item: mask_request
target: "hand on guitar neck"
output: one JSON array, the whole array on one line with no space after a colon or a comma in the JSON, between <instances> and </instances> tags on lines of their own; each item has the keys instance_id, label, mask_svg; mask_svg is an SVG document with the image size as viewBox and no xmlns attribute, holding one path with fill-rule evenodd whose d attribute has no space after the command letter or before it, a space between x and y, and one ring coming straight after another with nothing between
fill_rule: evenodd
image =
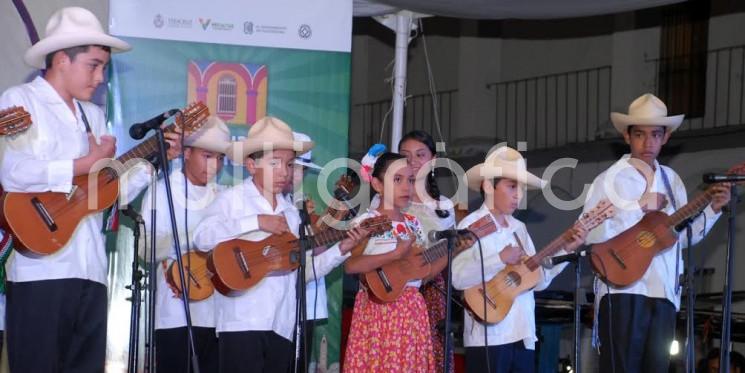
<instances>
[{"instance_id":1,"label":"hand on guitar neck","mask_svg":"<svg viewBox=\"0 0 745 373\"><path fill-rule=\"evenodd\" d=\"M710 193L712 199L711 204L712 209L715 213L719 213L723 207L729 203L731 196L730 190L733 185L730 183L718 183L713 185L709 188L708 193Z\"/></svg>"}]
</instances>

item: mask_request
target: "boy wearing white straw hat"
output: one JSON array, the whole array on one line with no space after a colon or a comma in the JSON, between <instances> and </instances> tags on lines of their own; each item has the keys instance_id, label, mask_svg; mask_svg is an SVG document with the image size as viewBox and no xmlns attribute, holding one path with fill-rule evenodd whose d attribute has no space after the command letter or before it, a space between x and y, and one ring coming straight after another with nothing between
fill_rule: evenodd
<instances>
[{"instance_id":1,"label":"boy wearing white straw hat","mask_svg":"<svg viewBox=\"0 0 745 373\"><path fill-rule=\"evenodd\" d=\"M261 240L269 236L290 232L297 236L300 219L298 211L288 199L284 197L283 192L295 167L294 163L298 154L303 154L313 147L313 141L295 141L290 127L278 118L264 117L250 127L246 139L233 143L227 155L235 163L242 164L253 176L219 194L212 205L207 209L206 216L194 232L194 244L201 250L209 250L222 242L237 238L253 241ZM295 291L297 271L285 274L264 277L258 284L236 296L218 297L216 307L216 326L219 344L219 371L225 373L242 371L257 372L287 372L292 362L292 341L294 336L296 315ZM360 229L352 229L348 238L316 257L317 261L331 257L335 258L354 247L362 235ZM312 273L306 270L304 277L306 281L312 278Z\"/></svg>"},{"instance_id":2,"label":"boy wearing white straw hat","mask_svg":"<svg viewBox=\"0 0 745 373\"><path fill-rule=\"evenodd\" d=\"M185 139L184 164L181 169L173 169L170 174L176 220L180 238L182 256L195 249L191 240L194 230L204 217L207 208L224 187L215 181L223 166L225 155L231 144L230 130L222 120L215 116L210 116L202 128ZM176 254L166 198L165 179L157 181L154 194L151 186L145 194L142 207L142 215L146 229L150 229L151 210L156 209L156 258L160 264L157 271L157 283L155 325L156 365L159 373L180 373L189 372L190 358L185 316L182 299L177 290L166 281L166 273L176 262ZM221 295L213 293L204 299L189 302L195 347L201 372L216 372L218 368L218 347L215 326L215 298ZM185 272L192 280L188 281L194 291L211 286L207 271L199 272L200 265L191 261L191 256L184 259ZM147 231L147 237L154 233Z\"/></svg>"},{"instance_id":3,"label":"boy wearing white straw hat","mask_svg":"<svg viewBox=\"0 0 745 373\"><path fill-rule=\"evenodd\" d=\"M469 188L481 192L484 202L481 207L464 218L457 226L463 230L484 216L490 216L497 228L495 233L487 235L453 259L453 286L460 291L482 284L482 270L486 283L507 265L519 263L524 256L533 256L536 250L524 223L511 216L518 207L527 188L544 188L545 181L527 171L525 160L519 152L503 145L488 154L484 163L479 164L465 172ZM512 306L505 318L497 324L487 324L473 318L468 312L464 312L464 344L466 352L466 372L535 372L535 351L536 336L534 291L545 289L551 281L567 264L562 264L549 269L542 269L541 280L535 288L516 297ZM564 250L570 252L583 243L586 231L578 226L573 232L570 243Z\"/></svg>"},{"instance_id":4,"label":"boy wearing white straw hat","mask_svg":"<svg viewBox=\"0 0 745 373\"><path fill-rule=\"evenodd\" d=\"M71 192L73 176L86 175L97 161L112 157L115 153L115 138L108 134L104 112L90 100L96 89L104 80L104 72L112 53L131 49L126 42L106 34L96 16L84 8L68 7L56 11L47 23L45 37L28 49L23 59L29 66L46 70L31 82L9 88L0 98L0 109L12 106L23 106L30 114L34 123L29 130L10 138L2 138L3 157L0 176L4 190L15 192ZM10 370L16 372L99 372L104 370L107 317L107 277L108 263L102 229L102 213L85 217L66 246L55 254L38 258L15 254L8 264L7 309L7 338ZM132 198L146 186L150 176L145 166L137 166L124 175L127 179L127 198ZM176 137L171 135L169 157L174 157L181 149Z\"/></svg>"},{"instance_id":5,"label":"boy wearing white straw hat","mask_svg":"<svg viewBox=\"0 0 745 373\"><path fill-rule=\"evenodd\" d=\"M600 344L600 372L663 372L668 370L671 344L674 338L676 313L680 305L679 277L683 267L681 249L688 244L683 233L675 245L655 256L651 264L641 279L627 287L619 288L608 285L596 278L594 288L596 314L593 341ZM629 107L628 114L610 113L611 121L630 148L630 152L594 179L585 202L584 213L603 199L609 199L616 207L616 214L588 233L587 244L604 242L627 230L641 220L646 212L658 210L670 214L687 203L686 188L677 173L669 167L661 165L657 160L662 147L682 122L684 115L668 116L665 104L654 95L647 93L634 100ZM729 185L713 186L713 201L691 224L694 244L701 240L719 218L721 209L729 199Z\"/></svg>"}]
</instances>

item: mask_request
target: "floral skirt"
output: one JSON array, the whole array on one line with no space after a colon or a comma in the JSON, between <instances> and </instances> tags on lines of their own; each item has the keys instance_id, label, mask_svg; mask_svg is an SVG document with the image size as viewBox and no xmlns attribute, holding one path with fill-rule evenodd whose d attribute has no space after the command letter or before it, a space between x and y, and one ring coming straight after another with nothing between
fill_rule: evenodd
<instances>
[{"instance_id":1,"label":"floral skirt","mask_svg":"<svg viewBox=\"0 0 745 373\"><path fill-rule=\"evenodd\" d=\"M400 298L394 302L382 304L370 300L366 291L359 291L356 297L344 363L344 372L436 372L431 335L425 302L417 288L406 287Z\"/></svg>"},{"instance_id":2,"label":"floral skirt","mask_svg":"<svg viewBox=\"0 0 745 373\"><path fill-rule=\"evenodd\" d=\"M446 304L445 295L438 289L445 289L446 287L444 276L440 273L434 279L427 283L423 284L420 290L427 306L435 362L437 371L442 373L444 366L444 331L437 325L446 319ZM450 354L450 363L449 372L454 373L454 351L451 347ZM451 346L454 344L451 338Z\"/></svg>"}]
</instances>

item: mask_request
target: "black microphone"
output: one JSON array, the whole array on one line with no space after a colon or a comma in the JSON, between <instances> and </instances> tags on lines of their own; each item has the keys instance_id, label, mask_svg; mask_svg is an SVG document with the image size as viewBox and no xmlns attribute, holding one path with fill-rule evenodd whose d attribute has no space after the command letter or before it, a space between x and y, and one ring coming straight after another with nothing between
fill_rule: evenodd
<instances>
[{"instance_id":1,"label":"black microphone","mask_svg":"<svg viewBox=\"0 0 745 373\"><path fill-rule=\"evenodd\" d=\"M155 117L143 122L134 124L130 127L129 132L130 135L133 139L138 140L143 138L149 130L157 128L167 119L181 111L178 109L171 109Z\"/></svg>"},{"instance_id":2,"label":"black microphone","mask_svg":"<svg viewBox=\"0 0 745 373\"><path fill-rule=\"evenodd\" d=\"M559 264L566 262L573 262L577 260L581 257L584 257L590 254L591 247L587 247L587 248L573 252L568 254L551 257L546 257L542 259L540 265L546 269L550 269Z\"/></svg>"},{"instance_id":3,"label":"black microphone","mask_svg":"<svg viewBox=\"0 0 745 373\"><path fill-rule=\"evenodd\" d=\"M703 183L712 183L733 182L740 182L745 181L745 175L731 174L723 174L707 173L703 175Z\"/></svg>"},{"instance_id":4,"label":"black microphone","mask_svg":"<svg viewBox=\"0 0 745 373\"><path fill-rule=\"evenodd\" d=\"M141 215L131 207L128 207L120 210L124 215L132 219L132 220L138 224L144 224L144 221Z\"/></svg>"},{"instance_id":5,"label":"black microphone","mask_svg":"<svg viewBox=\"0 0 745 373\"><path fill-rule=\"evenodd\" d=\"M427 238L428 237L429 242L434 242L451 237L456 237L462 235L471 234L471 231L468 229L451 229L447 230L443 230L439 231L433 230L429 231Z\"/></svg>"}]
</instances>

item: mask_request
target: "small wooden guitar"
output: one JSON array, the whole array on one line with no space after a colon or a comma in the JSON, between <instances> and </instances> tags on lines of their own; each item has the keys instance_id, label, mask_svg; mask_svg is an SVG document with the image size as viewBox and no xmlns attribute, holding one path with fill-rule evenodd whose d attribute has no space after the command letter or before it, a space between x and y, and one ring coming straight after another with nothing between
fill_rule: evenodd
<instances>
[{"instance_id":1,"label":"small wooden guitar","mask_svg":"<svg viewBox=\"0 0 745 373\"><path fill-rule=\"evenodd\" d=\"M214 291L214 287L210 278L212 275L207 266L209 253L195 251L182 255L182 263L184 267L184 273L188 278L187 284L189 285L188 297L190 301L199 301L207 298L212 295ZM336 188L334 194L336 198L329 206L326 211L322 216L311 214L311 218L312 224L320 230L329 228L323 224L326 217L341 220L345 220L351 210L340 205L349 198L348 194L352 187L351 180L348 176L344 175L335 184ZM169 265L166 277L166 281L179 292L183 291L179 275L177 261L174 261ZM320 253L327 248L323 246L314 249L314 256ZM310 206L308 210L313 210Z\"/></svg>"},{"instance_id":2,"label":"small wooden guitar","mask_svg":"<svg viewBox=\"0 0 745 373\"><path fill-rule=\"evenodd\" d=\"M251 288L268 275L288 273L298 268L301 253L299 247L299 239L293 234L288 232L281 235L273 235L260 241L250 241L239 239L234 239L221 243L212 250L208 258L208 269L212 274L211 280L218 291L225 295L237 295L241 292ZM310 237L312 248L332 245L346 238L348 233L344 230L337 230L332 227L321 231ZM390 220L385 215L366 219L361 222L359 226L369 231L373 235L392 229Z\"/></svg>"},{"instance_id":3,"label":"small wooden guitar","mask_svg":"<svg viewBox=\"0 0 745 373\"><path fill-rule=\"evenodd\" d=\"M150 137L115 160L124 168L118 172L111 167L104 168L96 173L74 177L72 190L68 193L49 192L33 193L11 192L5 193L2 203L2 211L8 226L16 238L16 249L28 256L45 256L56 252L67 244L78 225L86 216L103 210L113 205L119 196L119 175L137 163L127 161L139 159L148 159L157 153L158 146L155 137ZM197 130L205 123L209 113L208 109L201 101L190 105L183 111L183 115L177 116L176 123L167 127L166 131L171 131L178 125L186 136Z\"/></svg>"},{"instance_id":4,"label":"small wooden guitar","mask_svg":"<svg viewBox=\"0 0 745 373\"><path fill-rule=\"evenodd\" d=\"M32 122L30 115L23 107L16 106L6 109L0 111L0 136L7 136L16 134L24 131L31 126Z\"/></svg>"},{"instance_id":5,"label":"small wooden guitar","mask_svg":"<svg viewBox=\"0 0 745 373\"><path fill-rule=\"evenodd\" d=\"M402 294L408 281L426 278L443 270L447 262L447 240L442 240L426 249L418 245L414 246L406 257L391 262L375 270L362 275L362 280L373 295L373 299L380 303L387 303L395 301ZM471 238L473 234L480 238L484 237L496 231L496 226L491 217L487 215L479 219L468 227L472 234L462 235L454 250L453 257L468 248L463 239Z\"/></svg>"},{"instance_id":6,"label":"small wooden guitar","mask_svg":"<svg viewBox=\"0 0 745 373\"><path fill-rule=\"evenodd\" d=\"M593 245L591 261L594 272L606 283L615 287L626 287L638 281L648 269L654 257L659 253L673 246L678 240L677 233L673 232L675 227L702 211L712 200L711 186L685 205L670 215L660 211L650 211L636 224L620 234L605 242Z\"/></svg>"},{"instance_id":7,"label":"small wooden guitar","mask_svg":"<svg viewBox=\"0 0 745 373\"><path fill-rule=\"evenodd\" d=\"M521 263L514 265L508 265L486 283L486 289L480 284L464 291L464 298L474 317L488 323L498 323L506 317L516 297L525 292L534 288L541 279L542 273L539 269L544 258L550 258L569 243L571 235L571 228L552 241L548 245L531 257L523 257ZM614 206L608 200L603 200L590 211L582 215L576 224L580 225L589 231L615 214ZM486 300L486 313L484 313L484 304Z\"/></svg>"},{"instance_id":8,"label":"small wooden guitar","mask_svg":"<svg viewBox=\"0 0 745 373\"><path fill-rule=\"evenodd\" d=\"M184 274L187 278L188 290L188 299L191 301L200 301L209 298L214 292L214 287L206 274L207 270L207 261L208 253L196 251L191 251L182 255L182 262L184 269ZM177 261L174 260L169 266L166 273L166 282L181 293L184 290L180 280L180 275L178 269Z\"/></svg>"}]
</instances>

